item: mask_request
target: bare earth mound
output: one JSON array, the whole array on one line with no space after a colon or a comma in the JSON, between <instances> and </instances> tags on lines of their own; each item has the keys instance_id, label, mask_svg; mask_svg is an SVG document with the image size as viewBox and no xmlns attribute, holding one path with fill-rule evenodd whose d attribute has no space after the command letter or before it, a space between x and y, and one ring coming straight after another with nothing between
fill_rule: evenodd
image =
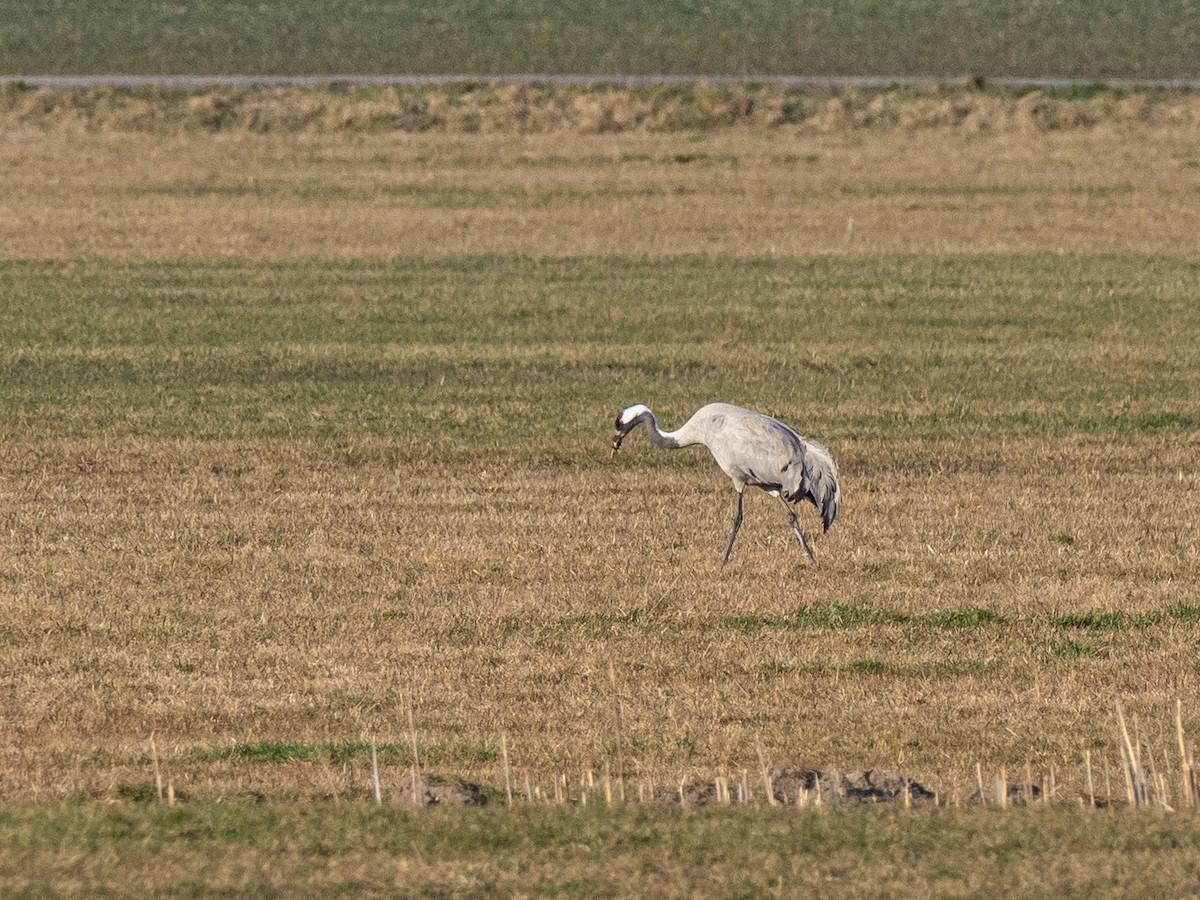
<instances>
[{"instance_id":1,"label":"bare earth mound","mask_svg":"<svg viewBox=\"0 0 1200 900\"><path fill-rule=\"evenodd\" d=\"M906 792L909 802L935 800L935 794L920 783L901 773L871 769L842 772L832 770L824 772L791 765L772 767L770 774L771 792L776 803L790 805L835 805L869 803L904 803ZM731 785L728 802L715 784L684 791L684 802L697 805L754 800L761 796L765 786L762 774L747 775L745 785ZM678 792L671 799L678 801Z\"/></svg>"},{"instance_id":2,"label":"bare earth mound","mask_svg":"<svg viewBox=\"0 0 1200 900\"><path fill-rule=\"evenodd\" d=\"M404 778L391 795L393 802L403 805L436 806L451 806L484 805L488 804L488 797L481 785L461 779L426 773L414 780L409 777ZM414 802L414 786L416 798Z\"/></svg>"}]
</instances>

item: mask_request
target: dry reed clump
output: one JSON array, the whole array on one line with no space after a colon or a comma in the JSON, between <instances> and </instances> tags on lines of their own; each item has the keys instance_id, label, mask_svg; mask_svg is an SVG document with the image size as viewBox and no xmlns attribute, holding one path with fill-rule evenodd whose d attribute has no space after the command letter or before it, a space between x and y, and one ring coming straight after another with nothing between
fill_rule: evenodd
<instances>
[{"instance_id":1,"label":"dry reed clump","mask_svg":"<svg viewBox=\"0 0 1200 900\"><path fill-rule=\"evenodd\" d=\"M1037 90L1019 96L992 94L967 86L914 89L802 89L748 84L720 85L704 82L688 87L617 87L477 84L432 87L263 87L210 89L195 91L108 88L32 88L12 84L0 91L0 125L130 132L229 131L301 133L373 132L546 133L565 130L586 134L718 129L734 126L765 128L788 126L821 133L866 129L906 129L956 128L972 132L1038 132L1141 123L1193 127L1200 125L1200 98L1191 92L1099 92L1085 97L1064 97Z\"/></svg>"},{"instance_id":2,"label":"dry reed clump","mask_svg":"<svg viewBox=\"0 0 1200 900\"><path fill-rule=\"evenodd\" d=\"M649 104L639 100L622 91L604 91L596 93L583 93L573 97L570 105L572 128L589 133L607 133L627 131L644 125L651 108Z\"/></svg>"},{"instance_id":3,"label":"dry reed clump","mask_svg":"<svg viewBox=\"0 0 1200 900\"><path fill-rule=\"evenodd\" d=\"M972 132L1040 132L1143 123L1195 125L1200 122L1200 106L1193 97L1183 96L1174 101L1164 101L1143 93L1123 97L1112 91L1081 99L1058 99L1038 90L1019 97L996 97L968 90L953 91L935 90L914 95L899 92L873 93L846 91L830 98L805 121L818 131L833 132L870 128L898 128L908 130L934 128L958 128Z\"/></svg>"}]
</instances>

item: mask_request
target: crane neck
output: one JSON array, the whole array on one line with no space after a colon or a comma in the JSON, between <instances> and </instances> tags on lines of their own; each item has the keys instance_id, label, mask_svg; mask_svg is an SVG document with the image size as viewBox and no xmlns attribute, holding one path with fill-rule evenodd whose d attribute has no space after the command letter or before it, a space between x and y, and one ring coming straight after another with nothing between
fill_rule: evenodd
<instances>
[{"instance_id":1,"label":"crane neck","mask_svg":"<svg viewBox=\"0 0 1200 900\"><path fill-rule=\"evenodd\" d=\"M679 449L695 441L681 441L677 432L662 432L659 428L656 417L652 411L647 410L639 416L639 420L645 427L651 441L657 446L664 449Z\"/></svg>"}]
</instances>

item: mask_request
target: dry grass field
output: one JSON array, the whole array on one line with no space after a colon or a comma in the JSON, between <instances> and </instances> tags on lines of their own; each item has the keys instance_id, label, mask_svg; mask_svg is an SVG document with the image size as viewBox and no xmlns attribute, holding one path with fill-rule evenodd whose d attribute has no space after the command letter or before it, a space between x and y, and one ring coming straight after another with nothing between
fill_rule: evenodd
<instances>
[{"instance_id":1,"label":"dry grass field","mask_svg":"<svg viewBox=\"0 0 1200 900\"><path fill-rule=\"evenodd\" d=\"M1137 717L1149 762L1176 779L1175 700L1189 735L1200 734L1199 621L1200 149L1194 124L1123 122L1060 130L740 127L664 133L210 133L15 127L0 132L0 792L3 802L146 798L153 736L160 767L186 805L225 799L362 801L369 789L368 741L377 739L388 795L401 789L415 736L425 768L503 789L502 733L516 778L549 793L554 775L622 774L629 789L736 778L766 757L819 768L904 770L951 803L968 801L977 768L1055 774L1061 800L1076 802L1085 751L1121 797L1115 707ZM668 455L634 434L614 461L607 445L615 410L640 400L671 426L716 398L768 410L829 445L843 466L844 512L807 564L769 497L748 495L746 522L729 567L718 566L733 506L732 488L701 448Z\"/></svg>"}]
</instances>

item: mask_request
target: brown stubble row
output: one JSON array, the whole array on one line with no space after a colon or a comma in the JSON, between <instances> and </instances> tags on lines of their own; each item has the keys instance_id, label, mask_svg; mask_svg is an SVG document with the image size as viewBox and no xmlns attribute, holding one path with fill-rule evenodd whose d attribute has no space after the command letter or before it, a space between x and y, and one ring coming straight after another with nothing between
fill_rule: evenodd
<instances>
[{"instance_id":1,"label":"brown stubble row","mask_svg":"<svg viewBox=\"0 0 1200 900\"><path fill-rule=\"evenodd\" d=\"M318 745L367 739L404 745L410 700L421 740L443 770L497 781L499 763L472 753L508 735L516 768L544 774L616 766L610 664L620 684L627 774L663 782L749 764L760 740L776 759L907 768L949 790L963 786L976 760L1057 764L1063 780L1077 775L1083 750L1112 746L1115 702L1167 732L1174 699L1195 700L1194 623L1164 617L1164 609L1191 602L1200 551L1191 442L1142 437L1116 450L1097 441L1026 441L1000 449L924 444L921 453L956 457L960 470L941 474L860 445L849 453L846 515L818 545L819 566L807 566L768 499L753 497L737 554L726 571L717 566L733 494L718 474L672 467L494 471L451 481L425 467L338 466L316 445L126 442L95 465L87 441L6 446L2 528L6 602L0 629L6 700L3 783L8 796L102 791L138 778L152 732L177 785L220 792L248 789L317 795L355 788L353 771L317 761L251 768L202 756L214 748L269 740ZM1151 625L1083 631L1055 624L1055 616L1091 611L1157 617ZM796 610L838 604L871 613L874 621L787 625ZM998 622L941 628L923 615L986 609ZM1031 471L989 468L998 452L1021 452ZM1105 485L1115 477L1130 493L1116 502ZM1088 647L1081 661L1063 653L1073 645Z\"/></svg>"},{"instance_id":2,"label":"brown stubble row","mask_svg":"<svg viewBox=\"0 0 1200 900\"><path fill-rule=\"evenodd\" d=\"M523 465L547 451L535 433L491 457L360 435L353 461L310 438L224 441L155 435L152 421L73 438L11 428L0 450L0 793L9 798L93 794L148 780L151 733L164 769L182 791L210 796L246 791L307 796L365 795L365 760L250 764L213 758L212 749L273 740L311 745L368 739L405 746L410 702L423 756L439 769L503 783L496 748L505 733L514 768L547 782L550 773L616 765L611 666L618 684L627 774L667 783L755 766L759 741L771 757L824 766L903 768L949 794L969 791L977 765L1057 765L1063 782L1080 785L1084 750L1116 760L1116 702L1164 749L1177 697L1196 733L1195 621L1162 612L1198 603L1196 440L1188 432L917 442L874 431L834 446L845 472L846 509L808 567L771 501L752 496L733 562L717 567L733 504L728 481L705 462L663 456L631 438L617 463L606 459L609 409L601 409L594 432L553 450L576 461ZM0 243L6 260L369 260L495 252L559 255L844 255L1048 252L1195 256L1200 168L1190 127L1151 127L986 135L886 129L820 135L781 129L606 135L173 135L7 131L0 137ZM1150 617L1140 626L1069 628L1055 618L1090 611ZM868 613L866 621L813 625L795 612L837 604ZM979 609L1003 620L946 628L921 617ZM62 348L63 352L145 358L143 347ZM717 365L733 364L734 349L680 347ZM914 375L911 410L941 404ZM494 353L442 345L430 354Z\"/></svg>"},{"instance_id":3,"label":"brown stubble row","mask_svg":"<svg viewBox=\"0 0 1200 900\"><path fill-rule=\"evenodd\" d=\"M489 253L633 255L714 254L1103 252L1194 254L1200 247L1196 192L1200 187L1194 128L1145 126L1139 129L1098 128L1034 134L968 135L948 130L875 129L835 134L729 128L707 133L416 135L219 135L72 134L19 129L0 140L0 246L13 258L346 260Z\"/></svg>"}]
</instances>

